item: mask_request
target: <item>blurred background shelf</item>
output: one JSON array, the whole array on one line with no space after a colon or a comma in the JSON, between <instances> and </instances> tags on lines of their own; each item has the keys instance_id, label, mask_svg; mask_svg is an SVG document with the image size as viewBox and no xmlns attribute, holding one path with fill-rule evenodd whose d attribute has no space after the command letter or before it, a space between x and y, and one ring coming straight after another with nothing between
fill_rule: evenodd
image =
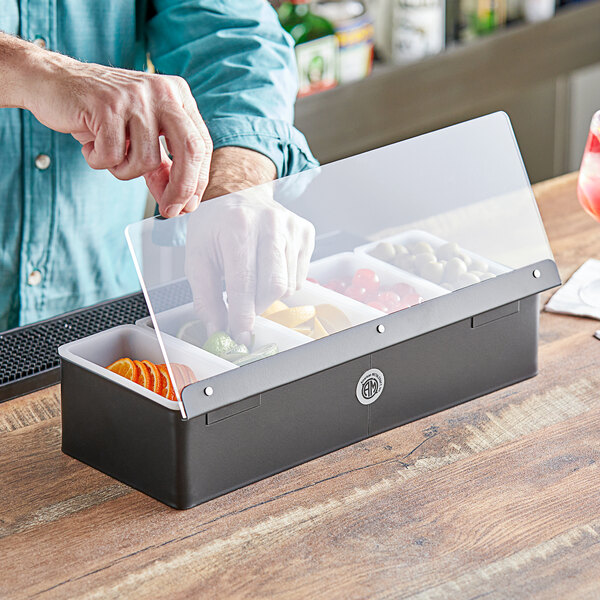
<instances>
[{"instance_id":1,"label":"blurred background shelf","mask_svg":"<svg viewBox=\"0 0 600 600\"><path fill-rule=\"evenodd\" d=\"M539 23L514 26L468 43L449 48L440 54L409 65L377 67L368 78L297 100L296 124L305 134L317 158L326 163L497 110L503 110L510 114L531 181L540 181L578 168L583 150L591 116L600 106L600 0L563 7L553 19Z\"/></svg>"}]
</instances>

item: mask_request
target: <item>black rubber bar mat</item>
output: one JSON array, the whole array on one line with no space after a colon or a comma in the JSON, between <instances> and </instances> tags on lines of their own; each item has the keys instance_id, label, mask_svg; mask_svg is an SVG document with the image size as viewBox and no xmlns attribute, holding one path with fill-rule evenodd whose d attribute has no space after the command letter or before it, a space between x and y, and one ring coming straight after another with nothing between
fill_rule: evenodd
<instances>
[{"instance_id":1,"label":"black rubber bar mat","mask_svg":"<svg viewBox=\"0 0 600 600\"><path fill-rule=\"evenodd\" d=\"M39 322L0 333L0 402L8 400L55 384L60 381L60 358L57 350L61 345L122 324L131 324L149 314L142 292L132 294L73 311ZM192 301L192 294L187 280L179 280L153 291L153 303L155 310L160 312Z\"/></svg>"},{"instance_id":2,"label":"black rubber bar mat","mask_svg":"<svg viewBox=\"0 0 600 600\"><path fill-rule=\"evenodd\" d=\"M118 325L132 323L149 314L142 293L130 295L66 313L53 318L0 333L0 402L8 400L60 382L60 360L57 350L61 345Z\"/></svg>"}]
</instances>

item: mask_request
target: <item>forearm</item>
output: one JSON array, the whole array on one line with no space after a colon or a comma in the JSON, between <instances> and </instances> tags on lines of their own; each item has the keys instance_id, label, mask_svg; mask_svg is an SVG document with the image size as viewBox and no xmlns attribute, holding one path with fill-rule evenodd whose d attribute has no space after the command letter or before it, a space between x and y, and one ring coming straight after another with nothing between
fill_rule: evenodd
<instances>
[{"instance_id":1,"label":"forearm","mask_svg":"<svg viewBox=\"0 0 600 600\"><path fill-rule=\"evenodd\" d=\"M21 108L28 108L27 96L27 85L31 86L35 81L34 73L36 65L40 59L40 54L44 52L31 43L10 35L0 32L0 108L12 107Z\"/></svg>"},{"instance_id":2,"label":"forearm","mask_svg":"<svg viewBox=\"0 0 600 600\"><path fill-rule=\"evenodd\" d=\"M275 180L277 174L275 165L271 160L261 153L244 148L236 147L222 147L213 151L208 186L202 200L207 200Z\"/></svg>"},{"instance_id":3,"label":"forearm","mask_svg":"<svg viewBox=\"0 0 600 600\"><path fill-rule=\"evenodd\" d=\"M293 126L293 109L297 88L293 41L283 30L271 5L263 0L153 0L157 13L147 24L148 51L158 72L177 74L187 79L212 137L215 148L236 146L251 149L269 157L276 164L278 176L284 176L317 165L304 138Z\"/></svg>"}]
</instances>

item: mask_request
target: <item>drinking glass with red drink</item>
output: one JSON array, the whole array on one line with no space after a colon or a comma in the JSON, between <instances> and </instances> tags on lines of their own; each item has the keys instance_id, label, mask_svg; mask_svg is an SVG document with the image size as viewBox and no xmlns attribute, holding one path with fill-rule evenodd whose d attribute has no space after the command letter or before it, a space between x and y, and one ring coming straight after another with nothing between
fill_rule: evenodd
<instances>
[{"instance_id":1,"label":"drinking glass with red drink","mask_svg":"<svg viewBox=\"0 0 600 600\"><path fill-rule=\"evenodd\" d=\"M600 221L600 110L593 115L579 173L577 189L577 196L582 207L596 220ZM580 289L580 297L587 304L593 306L600 306L600 279L591 282Z\"/></svg>"}]
</instances>

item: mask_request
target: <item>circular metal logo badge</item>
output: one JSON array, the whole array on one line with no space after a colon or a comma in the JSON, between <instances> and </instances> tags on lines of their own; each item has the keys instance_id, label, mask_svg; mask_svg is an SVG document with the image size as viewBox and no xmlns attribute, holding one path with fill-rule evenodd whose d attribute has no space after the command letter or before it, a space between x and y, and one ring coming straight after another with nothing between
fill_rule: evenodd
<instances>
[{"instance_id":1,"label":"circular metal logo badge","mask_svg":"<svg viewBox=\"0 0 600 600\"><path fill-rule=\"evenodd\" d=\"M385 383L384 373L378 369L370 369L363 374L359 380L356 389L356 395L359 402L364 405L369 405L379 398L383 390Z\"/></svg>"}]
</instances>

